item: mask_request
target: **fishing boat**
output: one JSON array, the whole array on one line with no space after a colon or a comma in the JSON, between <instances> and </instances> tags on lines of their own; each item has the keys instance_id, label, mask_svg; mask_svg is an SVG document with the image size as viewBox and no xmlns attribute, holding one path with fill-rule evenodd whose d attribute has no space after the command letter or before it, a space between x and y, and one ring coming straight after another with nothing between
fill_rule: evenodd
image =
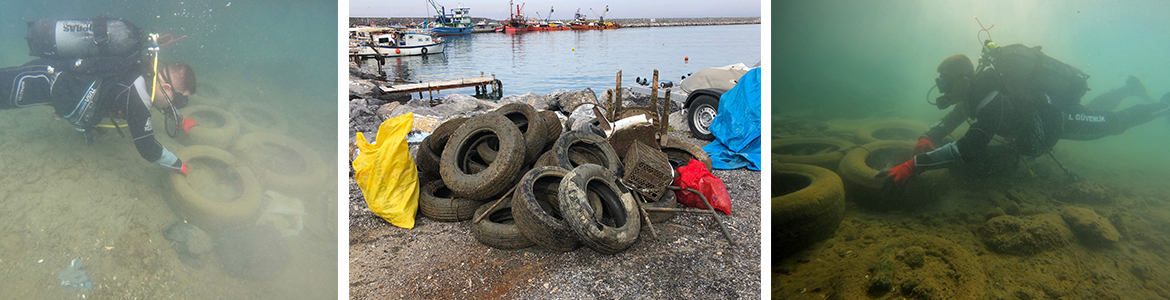
<instances>
[{"instance_id":1,"label":"fishing boat","mask_svg":"<svg viewBox=\"0 0 1170 300\"><path fill-rule=\"evenodd\" d=\"M496 32L514 33L530 31L532 26L521 12L523 5L517 5L514 13L512 10L514 3L510 1L509 8L510 18L503 22L503 27L496 29Z\"/></svg>"},{"instance_id":2,"label":"fishing boat","mask_svg":"<svg viewBox=\"0 0 1170 300\"><path fill-rule=\"evenodd\" d=\"M595 22L590 22L586 20L586 16L579 13L579 9L575 16L574 21L571 22L572 29L579 30L602 29L619 29L621 25L613 22L605 22L604 19L605 14L609 11L608 4L600 17L591 9L590 10L599 20Z\"/></svg>"},{"instance_id":3,"label":"fishing boat","mask_svg":"<svg viewBox=\"0 0 1170 300\"><path fill-rule=\"evenodd\" d=\"M433 27L428 30L433 36L466 35L470 34L474 31L474 26L471 21L470 8L464 7L459 7L451 9L451 14L444 14L445 7L438 5L432 0L427 1L435 9L437 13Z\"/></svg>"},{"instance_id":4,"label":"fishing boat","mask_svg":"<svg viewBox=\"0 0 1170 300\"><path fill-rule=\"evenodd\" d=\"M502 25L496 22L491 22L489 23L485 21L479 21L473 28L473 33L494 32L498 28L502 28Z\"/></svg>"},{"instance_id":5,"label":"fishing boat","mask_svg":"<svg viewBox=\"0 0 1170 300\"><path fill-rule=\"evenodd\" d=\"M416 55L422 55L442 53L445 47L441 38L435 38L425 32L412 30L406 30L398 28L361 28L351 30L350 54L361 56L379 56L390 57Z\"/></svg>"}]
</instances>

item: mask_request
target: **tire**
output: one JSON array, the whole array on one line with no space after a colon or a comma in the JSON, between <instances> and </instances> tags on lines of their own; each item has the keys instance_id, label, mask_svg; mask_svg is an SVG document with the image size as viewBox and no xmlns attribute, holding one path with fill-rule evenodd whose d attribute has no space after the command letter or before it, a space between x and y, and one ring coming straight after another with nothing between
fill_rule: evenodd
<instances>
[{"instance_id":1,"label":"tire","mask_svg":"<svg viewBox=\"0 0 1170 300\"><path fill-rule=\"evenodd\" d=\"M458 118L451 119L441 124L436 128L434 129L429 137L432 142L422 144L429 147L438 158L442 153L451 134L470 118L464 117L460 117ZM437 167L435 174L438 174Z\"/></svg>"},{"instance_id":2,"label":"tire","mask_svg":"<svg viewBox=\"0 0 1170 300\"><path fill-rule=\"evenodd\" d=\"M440 179L421 186L419 197L419 211L425 216L433 220L444 222L454 222L471 219L478 208L482 203L453 196L451 192Z\"/></svg>"},{"instance_id":3,"label":"tire","mask_svg":"<svg viewBox=\"0 0 1170 300\"><path fill-rule=\"evenodd\" d=\"M306 145L290 137L262 131L250 133L240 137L233 150L243 161L247 162L265 187L295 198L308 199L311 195L315 195L324 189L323 183L327 185L326 167L318 154ZM281 159L274 163L273 159Z\"/></svg>"},{"instance_id":4,"label":"tire","mask_svg":"<svg viewBox=\"0 0 1170 300\"><path fill-rule=\"evenodd\" d=\"M236 116L223 109L216 107L201 105L192 105L182 110L182 115L187 118L195 120L198 125L191 127L186 139L188 145L207 145L222 149L227 149L239 134L240 128L240 124Z\"/></svg>"},{"instance_id":5,"label":"tire","mask_svg":"<svg viewBox=\"0 0 1170 300\"><path fill-rule=\"evenodd\" d=\"M425 174L430 178L439 178L439 163L440 159L438 154L431 149L428 144L432 143L431 140L435 135L432 135L425 138L416 151L415 160L416 165L420 173Z\"/></svg>"},{"instance_id":6,"label":"tire","mask_svg":"<svg viewBox=\"0 0 1170 300\"><path fill-rule=\"evenodd\" d=\"M474 200L483 200L507 190L518 176L525 158L524 140L516 126L505 117L494 114L484 114L468 120L451 135L440 157L440 176L456 196ZM481 172L469 173L462 161L474 151L474 141L486 135L496 135L500 146L496 160Z\"/></svg>"},{"instance_id":7,"label":"tire","mask_svg":"<svg viewBox=\"0 0 1170 300\"><path fill-rule=\"evenodd\" d=\"M774 188L771 200L772 211L773 253L773 262L778 262L784 258L817 242L832 236L842 220L845 207L845 193L841 178L830 170L821 167L801 164L781 163L773 165L771 186Z\"/></svg>"},{"instance_id":8,"label":"tire","mask_svg":"<svg viewBox=\"0 0 1170 300\"><path fill-rule=\"evenodd\" d=\"M792 163L812 165L834 170L838 167L846 152L856 146L853 143L839 139L823 138L795 138L793 139L781 139L773 140L772 157L774 164L787 163Z\"/></svg>"},{"instance_id":9,"label":"tire","mask_svg":"<svg viewBox=\"0 0 1170 300\"><path fill-rule=\"evenodd\" d=\"M481 159L485 162L489 164L493 162L498 154L498 139L493 137L485 137L480 139L477 143L476 147L476 151Z\"/></svg>"},{"instance_id":10,"label":"tire","mask_svg":"<svg viewBox=\"0 0 1170 300\"><path fill-rule=\"evenodd\" d=\"M925 124L917 122L894 120L889 120L885 121L877 121L864 124L858 127L854 134L861 144L866 144L880 141L891 140L916 141L918 137L924 134L928 128Z\"/></svg>"},{"instance_id":11,"label":"tire","mask_svg":"<svg viewBox=\"0 0 1170 300\"><path fill-rule=\"evenodd\" d=\"M523 164L529 164L536 160L544 146L547 138L546 127L541 116L529 104L517 102L504 105L490 113L502 116L510 120L519 130L522 134L526 152Z\"/></svg>"},{"instance_id":12,"label":"tire","mask_svg":"<svg viewBox=\"0 0 1170 300\"><path fill-rule=\"evenodd\" d=\"M623 194L616 184L616 177L603 167L593 164L586 164L572 170L561 181L558 195L563 216L574 232L584 245L600 253L613 255L630 247L637 239L640 229L639 211L631 196Z\"/></svg>"},{"instance_id":13,"label":"tire","mask_svg":"<svg viewBox=\"0 0 1170 300\"><path fill-rule=\"evenodd\" d=\"M621 162L616 152L605 139L593 133L582 131L570 131L562 134L558 139L553 148L554 156L559 167L570 170L585 164L595 164L605 168L616 176L622 175Z\"/></svg>"},{"instance_id":14,"label":"tire","mask_svg":"<svg viewBox=\"0 0 1170 300\"><path fill-rule=\"evenodd\" d=\"M709 127L718 111L719 99L709 95L699 95L694 100L689 107L687 111L687 124L693 136L697 139L710 141L714 139L714 135L710 132Z\"/></svg>"},{"instance_id":15,"label":"tire","mask_svg":"<svg viewBox=\"0 0 1170 300\"><path fill-rule=\"evenodd\" d=\"M572 230L562 215L558 196L560 183L569 170L554 166L536 168L524 175L516 189L513 199L513 212L517 226L520 230L529 240L546 249L554 251L567 252L574 250L582 246L581 242L577 239Z\"/></svg>"},{"instance_id":16,"label":"tire","mask_svg":"<svg viewBox=\"0 0 1170 300\"><path fill-rule=\"evenodd\" d=\"M946 170L933 170L916 175L903 188L892 190L883 189L886 179L876 177L882 170L893 167L910 159L915 142L909 141L880 141L864 145L851 151L842 159L838 172L852 201L865 208L882 211L891 210L911 210L919 208L937 199L936 190L946 189L943 181L947 174ZM873 166L877 163L884 163L886 166Z\"/></svg>"},{"instance_id":17,"label":"tire","mask_svg":"<svg viewBox=\"0 0 1170 300\"><path fill-rule=\"evenodd\" d=\"M426 47L422 47L421 50L421 54L425 55L428 54L428 49Z\"/></svg>"},{"instance_id":18,"label":"tire","mask_svg":"<svg viewBox=\"0 0 1170 300\"><path fill-rule=\"evenodd\" d=\"M674 191L667 191L658 201L642 203L645 208L678 208L678 202ZM673 218L676 214L676 212L671 211L669 212L648 212L649 217L651 224L657 224L665 222Z\"/></svg>"},{"instance_id":19,"label":"tire","mask_svg":"<svg viewBox=\"0 0 1170 300\"><path fill-rule=\"evenodd\" d=\"M495 248L509 250L526 248L535 245L532 241L528 240L520 231L513 219L512 211L511 198L504 200L487 216L478 223L472 223L471 227L472 233L476 240L485 245ZM485 213L492 203L485 203L476 210L474 214L476 216Z\"/></svg>"},{"instance_id":20,"label":"tire","mask_svg":"<svg viewBox=\"0 0 1170 300\"><path fill-rule=\"evenodd\" d=\"M259 216L261 200L261 187L251 169L243 164L234 156L224 150L204 145L198 145L183 148L176 155L189 165L190 172L185 176L177 172L171 172L170 183L176 201L185 218L203 229L211 231L232 226L253 224ZM236 196L233 201L222 201L222 195L204 195L198 187L206 187L199 184L211 181L209 172L216 168L223 170L230 179L216 178L214 182L218 183L223 182L238 184Z\"/></svg>"},{"instance_id":21,"label":"tire","mask_svg":"<svg viewBox=\"0 0 1170 300\"><path fill-rule=\"evenodd\" d=\"M548 150L543 153L534 163L534 167L551 166L555 166L553 167L559 166L556 161L555 154L552 150Z\"/></svg>"},{"instance_id":22,"label":"tire","mask_svg":"<svg viewBox=\"0 0 1170 300\"><path fill-rule=\"evenodd\" d=\"M253 132L266 131L278 134L286 134L289 128L289 124L282 114L262 105L248 102L234 102L230 107L231 112L237 116L240 124L240 133L244 134Z\"/></svg>"},{"instance_id":23,"label":"tire","mask_svg":"<svg viewBox=\"0 0 1170 300\"><path fill-rule=\"evenodd\" d=\"M541 154L551 149L555 143L556 139L555 137L559 137L564 131L564 127L556 113L550 110L538 112L542 118L545 125L546 135L546 141L542 149Z\"/></svg>"},{"instance_id":24,"label":"tire","mask_svg":"<svg viewBox=\"0 0 1170 300\"><path fill-rule=\"evenodd\" d=\"M712 162L708 155L698 146L682 140L673 138L667 140L666 145L661 147L662 151L667 154L668 159L678 161L685 165L692 158L698 160L706 165L708 170L712 170ZM675 169L681 166L675 166L673 162L671 166Z\"/></svg>"}]
</instances>

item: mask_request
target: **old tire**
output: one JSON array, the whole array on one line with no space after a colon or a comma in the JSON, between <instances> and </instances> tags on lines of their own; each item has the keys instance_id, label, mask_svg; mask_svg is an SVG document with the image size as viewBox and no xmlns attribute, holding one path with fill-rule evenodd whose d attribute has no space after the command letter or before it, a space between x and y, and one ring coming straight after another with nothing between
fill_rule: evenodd
<instances>
[{"instance_id":1,"label":"old tire","mask_svg":"<svg viewBox=\"0 0 1170 300\"><path fill-rule=\"evenodd\" d=\"M523 249L535 244L526 238L519 230L513 218L512 211L511 199L505 199L478 223L472 223L471 228L474 238L482 244L495 248L508 250L515 249ZM485 203L478 208L474 213L476 217L486 212L493 203Z\"/></svg>"},{"instance_id":2,"label":"old tire","mask_svg":"<svg viewBox=\"0 0 1170 300\"><path fill-rule=\"evenodd\" d=\"M916 141L918 137L924 134L927 129L927 125L922 123L909 121L890 120L878 121L862 124L854 133L856 138L863 144L889 140L908 141Z\"/></svg>"},{"instance_id":3,"label":"old tire","mask_svg":"<svg viewBox=\"0 0 1170 300\"><path fill-rule=\"evenodd\" d=\"M262 105L248 102L234 102L229 109L237 116L240 124L240 133L244 134L252 132L266 131L278 134L286 134L289 128L289 124L282 114Z\"/></svg>"},{"instance_id":4,"label":"old tire","mask_svg":"<svg viewBox=\"0 0 1170 300\"><path fill-rule=\"evenodd\" d=\"M182 111L182 115L186 118L194 120L198 125L191 128L187 135L188 144L197 145L207 145L223 149L227 149L239 134L240 128L240 123L235 115L223 109L216 107L201 105L194 105L186 107Z\"/></svg>"},{"instance_id":5,"label":"old tire","mask_svg":"<svg viewBox=\"0 0 1170 300\"><path fill-rule=\"evenodd\" d=\"M559 166L556 161L555 157L555 153L550 149L550 150L544 152L534 163L534 167L549 166Z\"/></svg>"},{"instance_id":6,"label":"old tire","mask_svg":"<svg viewBox=\"0 0 1170 300\"><path fill-rule=\"evenodd\" d=\"M430 178L439 178L439 153L432 150L429 146L434 135L432 135L425 138L417 149L415 156L415 162L420 174L425 174Z\"/></svg>"},{"instance_id":7,"label":"old tire","mask_svg":"<svg viewBox=\"0 0 1170 300\"><path fill-rule=\"evenodd\" d=\"M536 110L526 103L515 102L504 105L490 113L502 116L512 121L522 134L525 147L525 155L524 164L531 164L540 154L548 137L546 133L546 127L541 116L536 111Z\"/></svg>"},{"instance_id":8,"label":"old tire","mask_svg":"<svg viewBox=\"0 0 1170 300\"><path fill-rule=\"evenodd\" d=\"M793 139L781 139L773 140L772 153L773 164L790 163L813 165L833 170L839 166L841 160L847 151L856 146L852 143L844 140L828 138L797 138Z\"/></svg>"},{"instance_id":9,"label":"old tire","mask_svg":"<svg viewBox=\"0 0 1170 300\"><path fill-rule=\"evenodd\" d=\"M714 140L714 136L709 128L714 118L718 111L719 99L709 95L698 95L687 109L687 124L693 136L697 139L709 141Z\"/></svg>"},{"instance_id":10,"label":"old tire","mask_svg":"<svg viewBox=\"0 0 1170 300\"><path fill-rule=\"evenodd\" d=\"M801 164L781 163L773 165L772 180L773 193L771 201L773 248L773 262L778 262L785 257L812 244L832 236L842 220L845 207L845 194L841 178L833 172L822 167Z\"/></svg>"},{"instance_id":11,"label":"old tire","mask_svg":"<svg viewBox=\"0 0 1170 300\"><path fill-rule=\"evenodd\" d=\"M712 161L703 149L688 142L672 138L667 140L666 145L661 147L661 150L668 155L669 160L680 161L684 166L692 158L696 159L705 164L708 170L712 170ZM672 162L672 167L676 169L681 166L675 166Z\"/></svg>"},{"instance_id":12,"label":"old tire","mask_svg":"<svg viewBox=\"0 0 1170 300\"><path fill-rule=\"evenodd\" d=\"M471 219L476 211L482 203L476 201L455 197L441 180L436 180L422 186L421 185L419 197L419 211L425 216L431 219L442 222L453 222Z\"/></svg>"},{"instance_id":13,"label":"old tire","mask_svg":"<svg viewBox=\"0 0 1170 300\"><path fill-rule=\"evenodd\" d=\"M646 202L641 205L647 208L678 208L678 202L674 191L668 191L656 201L652 202ZM676 212L669 211L671 212L647 212L651 223L654 224L665 222L673 218L676 214Z\"/></svg>"},{"instance_id":14,"label":"old tire","mask_svg":"<svg viewBox=\"0 0 1170 300\"><path fill-rule=\"evenodd\" d=\"M206 230L212 230L239 225L249 225L255 222L259 215L261 200L261 188L251 169L241 163L232 155L224 150L204 145L197 145L183 148L176 155L189 165L189 173L185 176L177 172L171 172L170 181L174 198L186 219ZM226 192L208 195L203 193L206 189L201 183L220 184L225 182L239 185L229 188ZM232 201L220 201L226 198L233 199Z\"/></svg>"},{"instance_id":15,"label":"old tire","mask_svg":"<svg viewBox=\"0 0 1170 300\"><path fill-rule=\"evenodd\" d=\"M518 176L525 156L524 140L516 126L507 118L494 114L486 114L469 119L451 135L440 159L440 174L443 180L456 196L474 200L483 200L507 190ZM474 142L487 135L495 135L499 140L500 147L495 161L482 171L470 173L463 160L474 151Z\"/></svg>"},{"instance_id":16,"label":"old tire","mask_svg":"<svg viewBox=\"0 0 1170 300\"><path fill-rule=\"evenodd\" d=\"M641 225L637 205L630 195L623 196L622 189L617 186L615 175L599 165L585 164L574 169L562 179L558 195L563 216L573 231L583 244L600 253L613 255L629 248L637 239Z\"/></svg>"},{"instance_id":17,"label":"old tire","mask_svg":"<svg viewBox=\"0 0 1170 300\"><path fill-rule=\"evenodd\" d=\"M480 139L477 143L476 147L476 151L481 159L488 164L493 163L497 155L498 149L498 139L494 137L485 137Z\"/></svg>"},{"instance_id":18,"label":"old tire","mask_svg":"<svg viewBox=\"0 0 1170 300\"><path fill-rule=\"evenodd\" d=\"M909 141L880 141L863 145L851 151L843 158L837 171L844 183L851 200L863 207L876 210L909 209L919 208L935 199L935 189L942 187L942 180L947 174L945 170L934 170L921 173L912 178L901 189L884 189L886 178L875 177L883 170L892 168L912 158L912 152L915 142Z\"/></svg>"},{"instance_id":19,"label":"old tire","mask_svg":"<svg viewBox=\"0 0 1170 300\"><path fill-rule=\"evenodd\" d=\"M559 137L564 131L564 127L555 111L549 110L539 112L539 114L542 118L545 125L546 135L546 141L541 153L551 149L555 143L556 139L555 137Z\"/></svg>"},{"instance_id":20,"label":"old tire","mask_svg":"<svg viewBox=\"0 0 1170 300\"><path fill-rule=\"evenodd\" d=\"M621 162L617 153L605 139L593 133L582 131L570 131L562 134L558 139L552 150L558 166L565 169L570 170L585 164L595 164L605 168L618 177L621 173Z\"/></svg>"},{"instance_id":21,"label":"old tire","mask_svg":"<svg viewBox=\"0 0 1170 300\"><path fill-rule=\"evenodd\" d=\"M524 175L516 189L513 199L513 212L517 226L528 239L546 249L554 251L567 252L581 247L581 243L576 237L562 215L558 198L560 182L569 171L556 166L536 168Z\"/></svg>"},{"instance_id":22,"label":"old tire","mask_svg":"<svg viewBox=\"0 0 1170 300\"><path fill-rule=\"evenodd\" d=\"M257 178L269 189L275 190L289 196L304 199L311 195L315 195L324 189L323 183L328 185L325 165L318 154L306 145L292 138L268 132L261 131L250 133L240 137L233 150L243 161L247 162L255 173Z\"/></svg>"}]
</instances>

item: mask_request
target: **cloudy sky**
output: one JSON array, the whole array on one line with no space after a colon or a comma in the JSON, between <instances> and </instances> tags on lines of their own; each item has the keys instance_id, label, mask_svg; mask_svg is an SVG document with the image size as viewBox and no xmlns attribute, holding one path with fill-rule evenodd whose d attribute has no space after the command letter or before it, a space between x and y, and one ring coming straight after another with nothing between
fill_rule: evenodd
<instances>
[{"instance_id":1,"label":"cloudy sky","mask_svg":"<svg viewBox=\"0 0 1170 300\"><path fill-rule=\"evenodd\" d=\"M547 17L550 7L555 9L552 15L552 19L571 19L575 11L580 8L582 13L588 15L590 19L594 19L590 7L600 16L607 4L611 10L604 16L608 18L668 17L756 17L761 16L761 2L757 0L675 0L671 1L655 0L622 1L602 0L526 1L514 0L516 5L524 4L524 13L535 18L538 12L542 18ZM426 0L350 0L349 16L376 17L409 17L434 15L434 10ZM508 17L508 0L434 0L437 5L445 6L449 9L460 5L471 8L471 16L504 19Z\"/></svg>"}]
</instances>

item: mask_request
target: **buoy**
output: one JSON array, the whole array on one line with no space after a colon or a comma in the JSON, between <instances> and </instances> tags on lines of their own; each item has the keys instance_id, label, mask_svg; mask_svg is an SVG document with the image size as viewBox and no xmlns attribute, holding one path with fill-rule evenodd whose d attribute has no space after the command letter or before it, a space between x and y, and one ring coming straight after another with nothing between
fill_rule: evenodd
<instances>
[{"instance_id":1,"label":"buoy","mask_svg":"<svg viewBox=\"0 0 1170 300\"><path fill-rule=\"evenodd\" d=\"M684 57L684 62L689 62L689 57Z\"/></svg>"},{"instance_id":2,"label":"buoy","mask_svg":"<svg viewBox=\"0 0 1170 300\"><path fill-rule=\"evenodd\" d=\"M401 50L399 49L395 49L395 53L398 54L402 53L401 52Z\"/></svg>"},{"instance_id":3,"label":"buoy","mask_svg":"<svg viewBox=\"0 0 1170 300\"><path fill-rule=\"evenodd\" d=\"M575 52L575 47L574 48L573 46L572 51Z\"/></svg>"}]
</instances>

